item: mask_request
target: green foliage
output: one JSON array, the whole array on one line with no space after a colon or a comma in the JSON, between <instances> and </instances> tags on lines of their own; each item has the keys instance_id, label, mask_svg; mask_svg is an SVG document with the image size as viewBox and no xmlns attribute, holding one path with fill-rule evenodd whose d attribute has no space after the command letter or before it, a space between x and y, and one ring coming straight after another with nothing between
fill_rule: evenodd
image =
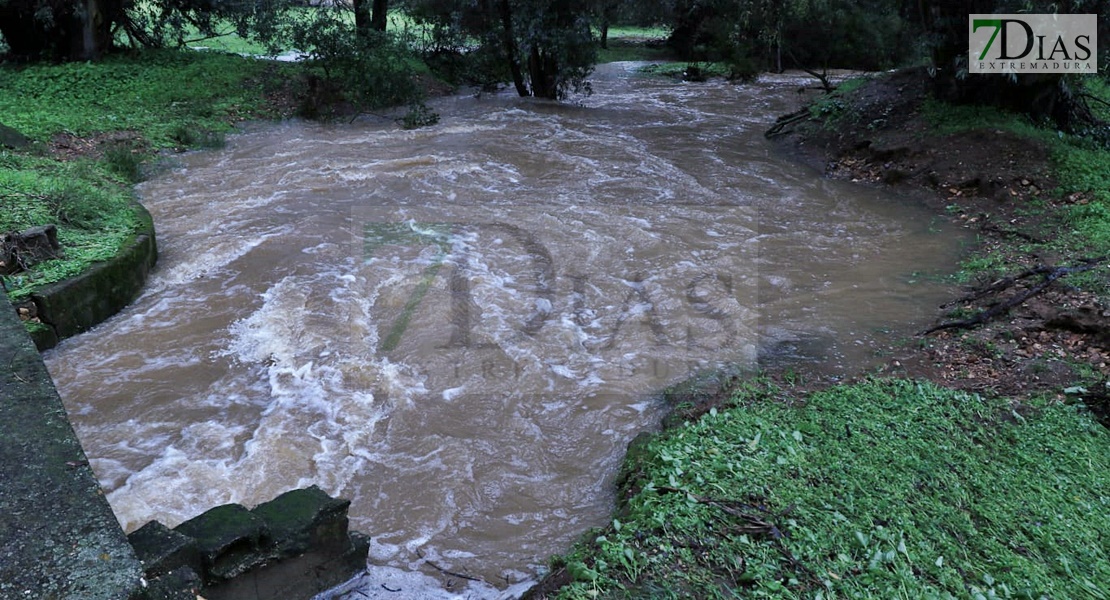
<instances>
[{"instance_id":1,"label":"green foliage","mask_svg":"<svg viewBox=\"0 0 1110 600\"><path fill-rule=\"evenodd\" d=\"M414 0L407 5L413 19L423 30L422 50L426 60L449 81L475 83L490 88L512 77L521 94L555 99L564 97L571 92L590 92L585 80L597 59L597 48L592 33L591 11L586 0L552 3L535 0L507 0L476 4L463 0Z\"/></svg>"},{"instance_id":2,"label":"green foliage","mask_svg":"<svg viewBox=\"0 0 1110 600\"><path fill-rule=\"evenodd\" d=\"M668 20L672 28L671 43L684 59L735 62L753 61L758 70L798 67L840 67L873 70L890 68L916 59L920 47L915 40L917 32L901 16L902 3L885 0L832 0L821 2L796 1L780 2L705 0L673 0L666 3Z\"/></svg>"},{"instance_id":3,"label":"green foliage","mask_svg":"<svg viewBox=\"0 0 1110 600\"><path fill-rule=\"evenodd\" d=\"M699 420L652 439L632 469L640 475L627 490L617 521L588 537L560 561L575 581L559 591L559 598L1023 598L1105 598L1110 592L1110 550L1103 539L1110 526L1110 433L1083 410L1044 398L1022 406L906 380L876 380L795 397L766 383L752 382L733 393L732 408L711 411Z\"/></svg>"},{"instance_id":4,"label":"green foliage","mask_svg":"<svg viewBox=\"0 0 1110 600\"><path fill-rule=\"evenodd\" d=\"M81 136L107 131L129 130L137 132L156 147L183 147L183 131L225 132L231 130L232 123L248 116L268 115L259 84L274 80L280 72L288 73L294 65L280 65L229 55L205 52L148 51L138 55L117 55L96 63L39 64L0 69L0 111L6 123L34 140L45 141L55 134L63 132ZM254 86L243 85L244 81L254 81Z\"/></svg>"},{"instance_id":5,"label":"green foliage","mask_svg":"<svg viewBox=\"0 0 1110 600\"><path fill-rule=\"evenodd\" d=\"M848 97L851 93L865 85L869 78L864 77L855 77L842 81L832 93L822 95L810 105L809 110L812 117L821 119L826 127L834 127L850 105Z\"/></svg>"},{"instance_id":6,"label":"green foliage","mask_svg":"<svg viewBox=\"0 0 1110 600\"><path fill-rule=\"evenodd\" d=\"M0 69L0 111L6 123L40 143L31 153L0 151L0 232L23 230L36 225L57 224L65 257L37 264L32 270L5 277L5 285L14 300L25 297L38 287L79 274L93 262L110 259L133 234L138 223L131 207L130 185L141 179L143 166L152 149L210 147L221 145L224 133L239 119L272 115L264 100L264 83L275 73L288 72L292 65L274 65L235 56L200 52L148 51L136 56L115 56L97 63L37 64ZM94 139L102 133L99 150L77 160L56 160L43 157L43 143L60 134Z\"/></svg>"},{"instance_id":7,"label":"green foliage","mask_svg":"<svg viewBox=\"0 0 1110 600\"><path fill-rule=\"evenodd\" d=\"M415 104L410 106L408 111L402 118L402 125L404 129L415 129L436 124L439 120L439 115L423 104Z\"/></svg>"},{"instance_id":8,"label":"green foliage","mask_svg":"<svg viewBox=\"0 0 1110 600\"><path fill-rule=\"evenodd\" d=\"M142 180L142 163L148 157L135 143L112 143L104 152L104 161L108 169L122 179L130 183L136 183Z\"/></svg>"},{"instance_id":9,"label":"green foliage","mask_svg":"<svg viewBox=\"0 0 1110 600\"><path fill-rule=\"evenodd\" d=\"M106 166L85 161L63 163L4 151L0 156L0 200L6 209L0 212L0 232L17 231L39 225L54 224L58 226L58 237L65 254L64 258L47 261L35 266L32 270L4 277L4 283L12 300L18 300L27 296L36 288L81 273L90 263L110 259L137 228L138 221L130 204L131 196Z\"/></svg>"},{"instance_id":10,"label":"green foliage","mask_svg":"<svg viewBox=\"0 0 1110 600\"><path fill-rule=\"evenodd\" d=\"M344 18L345 7L319 8L307 22L296 22L286 28L284 34L290 45L306 53L308 64L319 75L311 76L306 98L308 116L313 116L321 104L334 104L336 96L360 109L373 109L410 103L421 99L422 91L412 77L418 69L418 62L405 43L392 34L375 31L357 33L353 23Z\"/></svg>"}]
</instances>

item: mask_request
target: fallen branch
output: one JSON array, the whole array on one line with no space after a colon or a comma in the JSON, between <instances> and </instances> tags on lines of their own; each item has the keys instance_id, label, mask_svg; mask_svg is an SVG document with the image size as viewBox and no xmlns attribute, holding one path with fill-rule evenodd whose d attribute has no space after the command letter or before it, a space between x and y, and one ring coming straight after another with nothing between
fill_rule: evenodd
<instances>
[{"instance_id":1,"label":"fallen branch","mask_svg":"<svg viewBox=\"0 0 1110 600\"><path fill-rule=\"evenodd\" d=\"M793 505L778 513L773 513L767 509L750 505L739 501L717 499L700 496L685 490L663 486L655 488L661 492L685 494L699 503L715 507L730 515L741 519L745 524L734 528L737 533L755 535L766 535L772 540L780 553L790 564L797 571L810 577L814 582L819 580L814 572L795 557L782 541L785 535L773 522L759 515L771 515L777 518L783 518L795 509Z\"/></svg>"},{"instance_id":2,"label":"fallen branch","mask_svg":"<svg viewBox=\"0 0 1110 600\"><path fill-rule=\"evenodd\" d=\"M1080 98L1089 100L1093 100L1110 108L1110 102L1089 93L1082 93L1077 96Z\"/></svg>"},{"instance_id":3,"label":"fallen branch","mask_svg":"<svg viewBox=\"0 0 1110 600\"><path fill-rule=\"evenodd\" d=\"M821 88L816 88L822 90L827 94L831 94L836 88L829 79L827 68L823 69L822 74L807 68L801 68L804 72L818 79L821 84Z\"/></svg>"},{"instance_id":4,"label":"fallen branch","mask_svg":"<svg viewBox=\"0 0 1110 600\"><path fill-rule=\"evenodd\" d=\"M1005 291L1020 281L1038 275L1049 275L1057 268L1042 265L1030 269L1017 275L1006 277L995 282L986 287L953 301L941 305L940 308L946 309L956 305L973 302L994 293Z\"/></svg>"},{"instance_id":5,"label":"fallen branch","mask_svg":"<svg viewBox=\"0 0 1110 600\"><path fill-rule=\"evenodd\" d=\"M775 124L764 134L767 139L789 134L792 130L783 132L783 128L807 120L812 117L807 106L794 112L778 117Z\"/></svg>"},{"instance_id":6,"label":"fallen branch","mask_svg":"<svg viewBox=\"0 0 1110 600\"><path fill-rule=\"evenodd\" d=\"M1042 265L1028 270L1018 275L1006 278L960 300L956 303L970 302L994 293L1004 291L1021 280L1040 275L1043 279L1035 285L988 309L982 310L969 318L940 324L917 334L923 336L945 329L969 329L994 319L1042 292L1059 279L1068 275L1092 270L1109 257L1081 259L1078 265L1070 267L1051 267Z\"/></svg>"}]
</instances>

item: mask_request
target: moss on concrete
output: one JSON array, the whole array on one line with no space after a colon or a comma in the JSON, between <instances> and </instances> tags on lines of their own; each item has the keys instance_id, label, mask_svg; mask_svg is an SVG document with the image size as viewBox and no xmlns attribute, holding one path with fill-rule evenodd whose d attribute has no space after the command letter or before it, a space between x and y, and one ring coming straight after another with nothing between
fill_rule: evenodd
<instances>
[{"instance_id":1,"label":"moss on concrete","mask_svg":"<svg viewBox=\"0 0 1110 600\"><path fill-rule=\"evenodd\" d=\"M85 272L73 278L47 286L32 294L38 317L54 333L44 332L34 336L36 345L41 351L50 348L59 340L87 330L117 313L139 295L157 259L157 248L152 217L140 204L135 203L134 208L141 225L130 241L124 244L119 254L110 260L94 264Z\"/></svg>"}]
</instances>

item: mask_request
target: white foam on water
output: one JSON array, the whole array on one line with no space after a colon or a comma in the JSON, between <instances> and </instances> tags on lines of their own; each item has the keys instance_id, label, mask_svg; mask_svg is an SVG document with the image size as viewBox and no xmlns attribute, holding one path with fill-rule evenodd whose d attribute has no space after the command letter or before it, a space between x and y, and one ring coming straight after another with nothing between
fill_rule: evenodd
<instances>
[{"instance_id":1,"label":"white foam on water","mask_svg":"<svg viewBox=\"0 0 1110 600\"><path fill-rule=\"evenodd\" d=\"M380 566L369 566L366 572L337 587L315 596L313 600L396 600L400 598L427 600L511 600L519 597L536 583L531 579L516 582L503 590L482 581L472 581L450 576L436 577L414 570ZM446 589L445 585L449 580L453 589Z\"/></svg>"}]
</instances>

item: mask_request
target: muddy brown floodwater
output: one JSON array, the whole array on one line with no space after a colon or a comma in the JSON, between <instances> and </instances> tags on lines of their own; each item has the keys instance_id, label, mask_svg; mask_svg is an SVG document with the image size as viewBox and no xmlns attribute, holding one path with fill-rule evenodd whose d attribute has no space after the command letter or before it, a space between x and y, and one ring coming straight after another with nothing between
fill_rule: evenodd
<instances>
[{"instance_id":1,"label":"muddy brown floodwater","mask_svg":"<svg viewBox=\"0 0 1110 600\"><path fill-rule=\"evenodd\" d=\"M501 587L532 578L547 558L589 527L606 522L612 500L609 484L630 438L657 423L662 409L652 393L700 368L765 360L821 360L833 370L867 365L877 348L931 317L947 291L922 273L953 263L959 235L907 201L864 187L829 180L778 155L761 135L777 115L797 108L799 79L783 76L748 85L690 84L635 76L632 65L617 63L594 76L595 95L562 105L501 95L437 99L438 126L408 132L382 120L333 125L294 122L259 126L232 138L225 150L184 155L180 167L140 186L142 200L155 218L161 249L160 263L144 295L117 317L47 354L49 367L113 508L128 531L154 518L172 526L219 503L261 503L288 489L312 484L352 500L352 525L374 537L370 560L396 578L428 561L478 577Z\"/></svg>"}]
</instances>

